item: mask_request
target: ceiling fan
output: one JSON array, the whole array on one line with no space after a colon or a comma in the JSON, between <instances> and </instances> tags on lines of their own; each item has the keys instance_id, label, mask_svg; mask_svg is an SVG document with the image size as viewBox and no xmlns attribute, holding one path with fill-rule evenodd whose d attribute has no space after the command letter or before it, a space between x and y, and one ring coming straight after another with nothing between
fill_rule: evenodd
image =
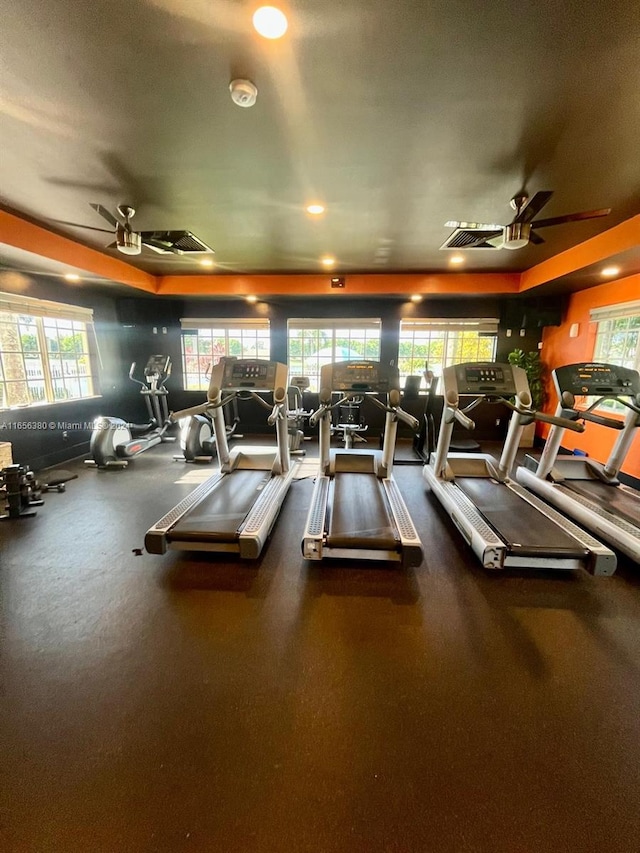
<instances>
[{"instance_id":1,"label":"ceiling fan","mask_svg":"<svg viewBox=\"0 0 640 853\"><path fill-rule=\"evenodd\" d=\"M548 202L553 195L553 191L538 191L530 198L523 192L511 198L510 205L517 212L511 222L505 225L454 221L447 221L444 225L455 229L439 249L521 249L530 243L541 244L545 241L534 229L605 216L612 212L609 208L535 220L536 216Z\"/></svg>"},{"instance_id":2,"label":"ceiling fan","mask_svg":"<svg viewBox=\"0 0 640 853\"><path fill-rule=\"evenodd\" d=\"M150 249L161 254L175 254L179 255L205 253L214 253L214 250L190 232L185 230L149 231L136 232L131 225L131 220L135 213L135 209L128 204L119 204L116 209L119 219L102 205L91 203L91 207L113 227L116 240L105 248L114 248L125 255L137 255L141 253L143 247ZM88 228L92 230L106 231L106 229L95 229L90 226L78 225L76 227Z\"/></svg>"}]
</instances>

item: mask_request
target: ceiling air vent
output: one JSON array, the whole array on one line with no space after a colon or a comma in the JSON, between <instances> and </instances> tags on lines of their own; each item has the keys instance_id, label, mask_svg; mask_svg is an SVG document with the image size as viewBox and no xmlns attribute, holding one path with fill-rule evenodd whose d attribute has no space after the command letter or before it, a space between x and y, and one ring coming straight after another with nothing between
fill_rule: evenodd
<instances>
[{"instance_id":1,"label":"ceiling air vent","mask_svg":"<svg viewBox=\"0 0 640 853\"><path fill-rule=\"evenodd\" d=\"M503 241L503 229L495 230L470 229L456 228L449 236L441 246L440 249L484 249L495 250L501 248Z\"/></svg>"},{"instance_id":2,"label":"ceiling air vent","mask_svg":"<svg viewBox=\"0 0 640 853\"><path fill-rule=\"evenodd\" d=\"M141 236L143 245L159 253L184 254L213 253L214 250L208 246L193 234L188 231L177 231L158 231L142 232Z\"/></svg>"}]
</instances>

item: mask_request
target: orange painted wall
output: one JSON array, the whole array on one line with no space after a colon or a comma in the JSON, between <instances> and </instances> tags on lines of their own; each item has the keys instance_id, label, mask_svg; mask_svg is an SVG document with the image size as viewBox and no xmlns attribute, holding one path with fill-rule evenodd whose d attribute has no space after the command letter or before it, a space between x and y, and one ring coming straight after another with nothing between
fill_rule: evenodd
<instances>
[{"instance_id":1,"label":"orange painted wall","mask_svg":"<svg viewBox=\"0 0 640 853\"><path fill-rule=\"evenodd\" d=\"M593 308L628 302L640 298L640 274L638 274L571 295L566 318L560 327L547 327L544 332L541 355L550 370L562 365L593 359L597 324L589 322L589 312ZM563 441L563 446L569 449L579 448L587 452L590 457L602 462L606 460L616 438L614 431L595 424L587 424L585 432L581 435L566 432ZM640 429L627 456L623 472L640 479ZM557 404L557 396L550 380L547 411L553 412ZM579 323L579 337L569 338L569 329L573 323ZM543 427L544 434L548 431Z\"/></svg>"}]
</instances>

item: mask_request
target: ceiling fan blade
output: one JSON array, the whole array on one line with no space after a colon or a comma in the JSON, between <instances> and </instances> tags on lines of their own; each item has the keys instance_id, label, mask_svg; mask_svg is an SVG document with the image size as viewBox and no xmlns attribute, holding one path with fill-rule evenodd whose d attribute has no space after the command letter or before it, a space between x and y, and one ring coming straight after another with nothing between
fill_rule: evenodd
<instances>
[{"instance_id":1,"label":"ceiling fan blade","mask_svg":"<svg viewBox=\"0 0 640 853\"><path fill-rule=\"evenodd\" d=\"M553 191L539 191L532 197L526 205L514 218L511 224L520 223L530 223L534 218L548 202L553 195Z\"/></svg>"},{"instance_id":2,"label":"ceiling fan blade","mask_svg":"<svg viewBox=\"0 0 640 853\"><path fill-rule=\"evenodd\" d=\"M491 224L460 221L449 220L443 224L446 227L483 230L501 230L503 225L497 224Z\"/></svg>"},{"instance_id":3,"label":"ceiling fan blade","mask_svg":"<svg viewBox=\"0 0 640 853\"><path fill-rule=\"evenodd\" d=\"M112 243L106 246L105 248L107 249L111 249L118 248L118 246L117 242L112 242Z\"/></svg>"},{"instance_id":4,"label":"ceiling fan blade","mask_svg":"<svg viewBox=\"0 0 640 853\"><path fill-rule=\"evenodd\" d=\"M141 232L141 239L142 245L160 252L170 252L174 254L178 254L175 250L174 246L169 241L165 241L155 236L154 232Z\"/></svg>"},{"instance_id":5,"label":"ceiling fan blade","mask_svg":"<svg viewBox=\"0 0 640 853\"><path fill-rule=\"evenodd\" d=\"M569 222L585 220L605 216L610 214L611 209L599 209L601 210L587 211L539 220L532 223L536 228L545 227Z\"/></svg>"},{"instance_id":6,"label":"ceiling fan blade","mask_svg":"<svg viewBox=\"0 0 640 853\"><path fill-rule=\"evenodd\" d=\"M546 241L542 237L532 230L529 236L529 242L538 245L543 243Z\"/></svg>"},{"instance_id":7,"label":"ceiling fan blade","mask_svg":"<svg viewBox=\"0 0 640 853\"><path fill-rule=\"evenodd\" d=\"M61 224L93 231L112 234L114 230L110 229L104 229L73 222L61 220L56 220L52 219L48 220L54 223Z\"/></svg>"},{"instance_id":8,"label":"ceiling fan blade","mask_svg":"<svg viewBox=\"0 0 640 853\"><path fill-rule=\"evenodd\" d=\"M120 224L115 218L105 207L100 204L90 203L90 206L101 216L115 228Z\"/></svg>"}]
</instances>

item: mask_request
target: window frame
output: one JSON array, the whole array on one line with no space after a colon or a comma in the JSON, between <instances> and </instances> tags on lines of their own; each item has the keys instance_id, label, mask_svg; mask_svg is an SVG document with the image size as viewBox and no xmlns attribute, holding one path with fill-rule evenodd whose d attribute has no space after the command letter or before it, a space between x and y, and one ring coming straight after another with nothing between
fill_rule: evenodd
<instances>
[{"instance_id":1,"label":"window frame","mask_svg":"<svg viewBox=\"0 0 640 853\"><path fill-rule=\"evenodd\" d=\"M353 352L354 360L379 360L381 355L382 337L382 318L305 318L293 317L287 321L287 360L290 376L303 375L308 377L310 382L309 391L318 393L322 365L344 360L345 354L337 351L345 348L342 344L337 344L336 339L345 338L349 344L346 349L352 351L351 343L363 348L364 354ZM302 341L302 354L292 356L291 349L292 340ZM314 341L317 347L315 352L304 354L305 341ZM330 332L330 341L322 340L323 346L319 347L321 332ZM323 349L330 349L331 351L319 356ZM297 332L301 334L296 338L291 334ZM372 349L377 354L373 358Z\"/></svg>"},{"instance_id":2,"label":"window frame","mask_svg":"<svg viewBox=\"0 0 640 853\"><path fill-rule=\"evenodd\" d=\"M464 360L495 360L497 348L499 320L495 318L401 318L398 335L398 365L401 382L411 375L423 375L426 362L438 377L444 368L460 362L462 358L457 354L465 341L459 337L476 333L476 354L480 345L480 340L492 339L492 352L490 358L484 359L477 358ZM426 335L426 342L421 345L429 348L436 341L441 342L442 356L441 363L428 354L416 355L416 333ZM403 343L411 343L411 356L402 355ZM403 362L408 359L411 363L409 370L404 369Z\"/></svg>"},{"instance_id":3,"label":"window frame","mask_svg":"<svg viewBox=\"0 0 640 853\"><path fill-rule=\"evenodd\" d=\"M208 370L210 366L218 363L220 358L234 355L243 358L269 359L271 350L271 327L269 318L212 318L181 318L181 352L183 389L187 391L206 391L209 385ZM188 352L185 345L187 337L196 337L196 352ZM212 353L200 353L200 342L210 340ZM230 352L230 340L240 340L240 352ZM188 358L195 358L199 361L197 372L189 368ZM215 339L225 339L221 351L213 352ZM239 338L229 333L237 331L241 333ZM263 352L259 352L261 341L267 345L262 347ZM247 334L247 343L245 347L243 332Z\"/></svg>"},{"instance_id":4,"label":"window frame","mask_svg":"<svg viewBox=\"0 0 640 853\"><path fill-rule=\"evenodd\" d=\"M98 397L98 371L95 362L97 347L92 309L7 293L0 293L0 394L0 410L6 411L70 403ZM65 358L59 344L64 337L80 338L81 350L74 341L73 358ZM10 394L10 389L19 385L23 386L20 403L16 401L16 394ZM35 347L31 348L24 343L26 334L35 338ZM14 347L10 348L7 342L10 338L9 328L15 331ZM29 376L34 367L30 362L37 362L37 376ZM71 361L76 367L68 369ZM13 371L21 375L12 377ZM56 396L62 392L69 396ZM86 363L86 372L81 371Z\"/></svg>"},{"instance_id":5,"label":"window frame","mask_svg":"<svg viewBox=\"0 0 640 853\"><path fill-rule=\"evenodd\" d=\"M623 303L595 308L590 310L590 321L596 323L596 332L593 349L593 361L603 363L614 364L640 371L640 299L632 302ZM627 411L625 407L613 400L604 400L597 406L597 410L609 413L624 415ZM635 353L634 346L625 340L622 346L623 358L612 357L611 352L614 335L622 335L623 339L631 339L635 337ZM588 405L592 405L597 398L586 398ZM616 324L621 324L616 330Z\"/></svg>"}]
</instances>

